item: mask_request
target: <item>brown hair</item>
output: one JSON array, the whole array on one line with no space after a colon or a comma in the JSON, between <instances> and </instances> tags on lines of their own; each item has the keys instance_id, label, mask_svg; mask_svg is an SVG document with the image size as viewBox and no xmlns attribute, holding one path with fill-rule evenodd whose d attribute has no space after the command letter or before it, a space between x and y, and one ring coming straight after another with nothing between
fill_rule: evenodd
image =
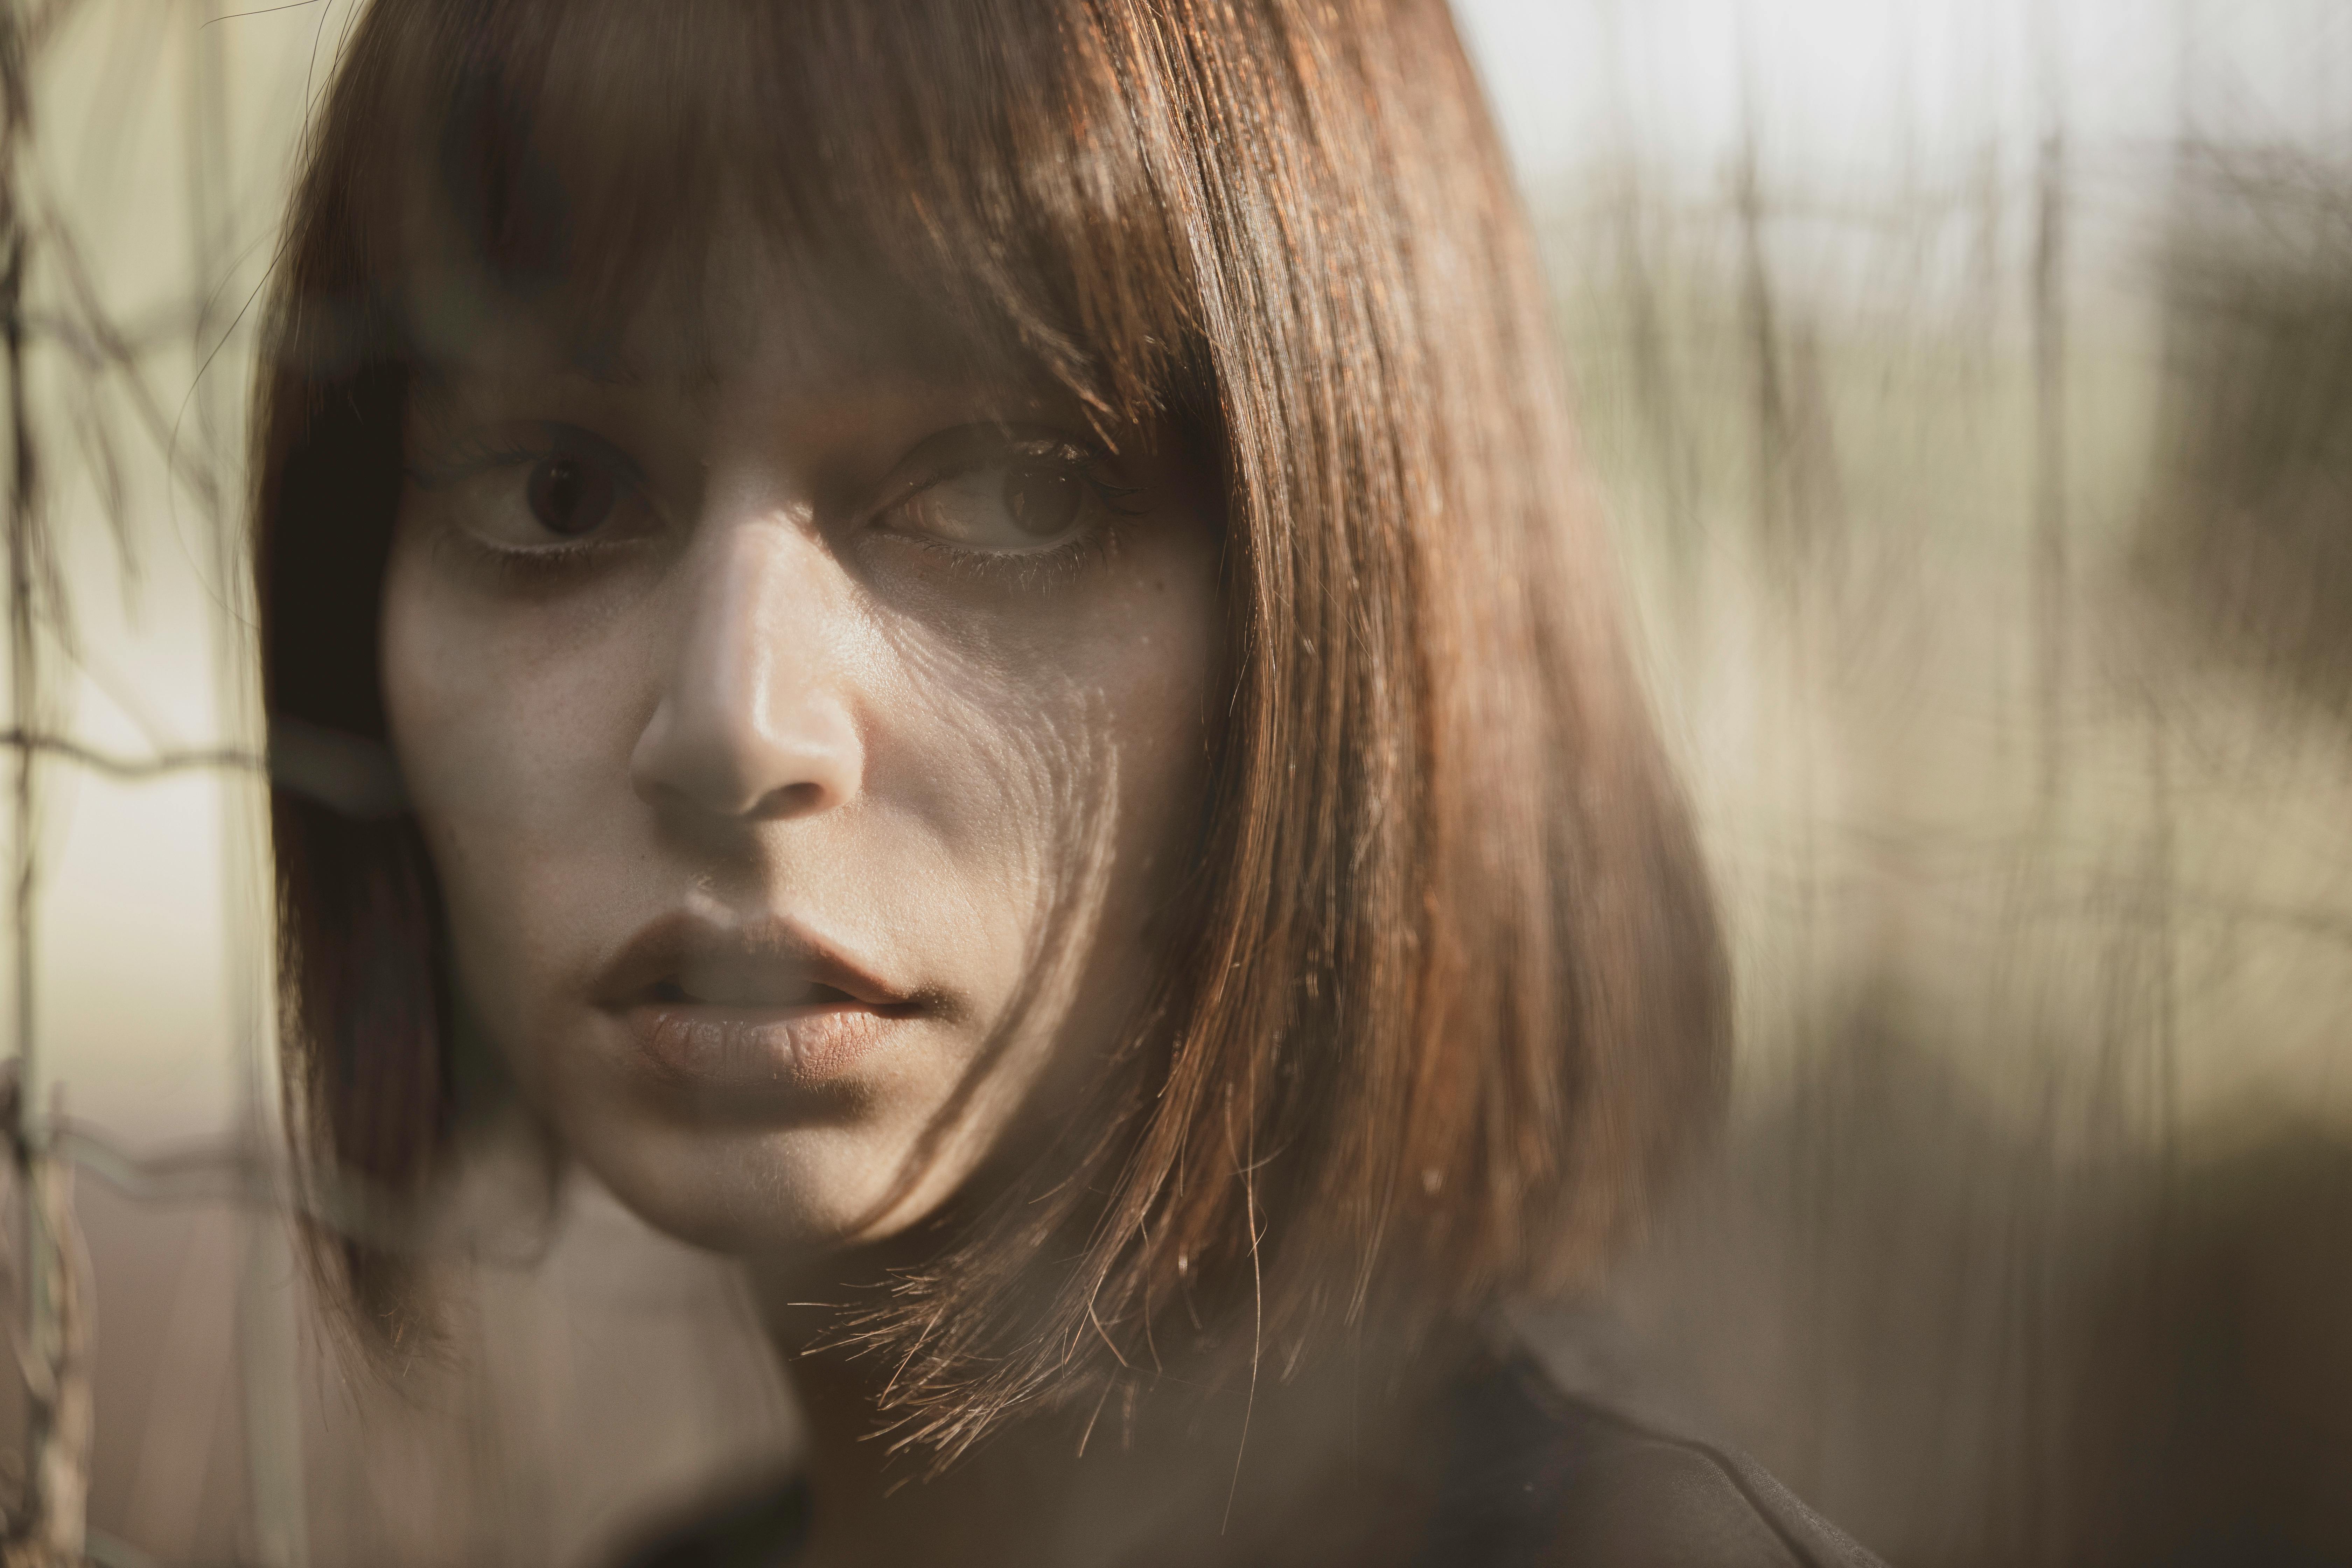
<instances>
[{"instance_id":1,"label":"brown hair","mask_svg":"<svg viewBox=\"0 0 2352 1568\"><path fill-rule=\"evenodd\" d=\"M921 1436L952 1445L1013 1404L1152 1364L1179 1342L1297 1351L1347 1327L1412 1335L1588 1276L1713 1117L1723 1086L1724 972L1709 896L1622 642L1614 583L1575 464L1540 275L1474 78L1440 0L377 0L360 23L312 142L293 213L260 393L257 551L268 703L276 720L380 742L376 605L398 486L403 389L434 338L510 300L561 301L583 322L694 245L732 199L793 250L891 286L1117 417L1173 419L1225 472L1231 695L1189 942L1171 956L1155 1026L1114 1054L1087 1109L850 1331L899 1358L894 1394ZM409 819L356 820L281 789L276 805L291 1092L324 1165L396 1194L420 1192L454 1141L459 1112L434 877ZM369 1316L401 1322L403 1271L372 1246L345 1243L345 1278ZM417 276L445 267L424 310Z\"/></svg>"}]
</instances>

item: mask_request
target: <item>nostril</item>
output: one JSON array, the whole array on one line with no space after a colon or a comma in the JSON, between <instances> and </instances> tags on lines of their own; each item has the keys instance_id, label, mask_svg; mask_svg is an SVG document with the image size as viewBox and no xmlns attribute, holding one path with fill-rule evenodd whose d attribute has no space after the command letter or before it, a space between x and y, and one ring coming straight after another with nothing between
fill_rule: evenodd
<instances>
[{"instance_id":1,"label":"nostril","mask_svg":"<svg viewBox=\"0 0 2352 1568\"><path fill-rule=\"evenodd\" d=\"M839 805L858 793L859 769L854 745L780 744L774 738L711 731L699 736L681 736L676 727L656 725L641 742L632 759L632 779L638 795L657 805L688 807L700 813L744 820L774 821L819 814Z\"/></svg>"},{"instance_id":2,"label":"nostril","mask_svg":"<svg viewBox=\"0 0 2352 1568\"><path fill-rule=\"evenodd\" d=\"M827 803L828 790L819 783L803 781L786 784L772 790L761 798L749 815L763 818L780 818L808 815L822 809Z\"/></svg>"}]
</instances>

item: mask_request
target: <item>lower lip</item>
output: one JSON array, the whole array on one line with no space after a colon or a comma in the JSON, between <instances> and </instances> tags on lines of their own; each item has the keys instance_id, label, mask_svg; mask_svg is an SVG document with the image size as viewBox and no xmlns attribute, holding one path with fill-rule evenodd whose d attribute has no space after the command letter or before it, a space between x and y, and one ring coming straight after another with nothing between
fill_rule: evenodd
<instances>
[{"instance_id":1,"label":"lower lip","mask_svg":"<svg viewBox=\"0 0 2352 1568\"><path fill-rule=\"evenodd\" d=\"M841 1080L893 1030L908 1021L903 1012L858 1004L759 1007L688 1003L650 1003L628 1008L623 1015L642 1052L666 1079L698 1089L752 1091L809 1089Z\"/></svg>"}]
</instances>

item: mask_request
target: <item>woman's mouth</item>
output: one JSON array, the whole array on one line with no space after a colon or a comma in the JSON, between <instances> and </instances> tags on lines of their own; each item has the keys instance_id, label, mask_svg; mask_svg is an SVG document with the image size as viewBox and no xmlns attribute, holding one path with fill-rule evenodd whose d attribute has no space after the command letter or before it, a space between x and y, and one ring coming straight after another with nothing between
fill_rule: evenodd
<instances>
[{"instance_id":1,"label":"woman's mouth","mask_svg":"<svg viewBox=\"0 0 2352 1568\"><path fill-rule=\"evenodd\" d=\"M693 990L678 978L655 982L648 1000L661 1005L744 1008L755 1010L873 1005L838 987L817 981L800 981L789 975L777 977L778 984L762 985L756 975L734 984L702 982Z\"/></svg>"},{"instance_id":2,"label":"woman's mouth","mask_svg":"<svg viewBox=\"0 0 2352 1568\"><path fill-rule=\"evenodd\" d=\"M648 1068L676 1088L731 1097L808 1090L845 1080L873 1050L929 1010L924 1000L899 991L797 927L778 923L730 928L687 915L658 921L635 937L606 972L598 1004L625 1025Z\"/></svg>"},{"instance_id":3,"label":"woman's mouth","mask_svg":"<svg viewBox=\"0 0 2352 1568\"><path fill-rule=\"evenodd\" d=\"M902 1009L882 1010L844 996L778 1005L701 1000L683 994L651 997L625 1014L640 1047L658 1071L684 1085L705 1089L809 1089L844 1077L908 1013Z\"/></svg>"}]
</instances>

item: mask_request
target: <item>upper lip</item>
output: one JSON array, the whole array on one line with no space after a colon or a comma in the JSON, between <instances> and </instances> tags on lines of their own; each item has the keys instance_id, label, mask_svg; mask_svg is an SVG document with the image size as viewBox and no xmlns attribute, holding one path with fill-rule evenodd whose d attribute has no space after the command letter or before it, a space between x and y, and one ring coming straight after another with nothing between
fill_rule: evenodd
<instances>
[{"instance_id":1,"label":"upper lip","mask_svg":"<svg viewBox=\"0 0 2352 1568\"><path fill-rule=\"evenodd\" d=\"M793 921L768 918L740 924L721 922L688 910L659 917L638 931L600 973L593 995L598 1005L616 1009L660 1000L758 1008L850 1002L881 1009L904 1009L919 1005L918 995L877 975L872 970Z\"/></svg>"}]
</instances>

